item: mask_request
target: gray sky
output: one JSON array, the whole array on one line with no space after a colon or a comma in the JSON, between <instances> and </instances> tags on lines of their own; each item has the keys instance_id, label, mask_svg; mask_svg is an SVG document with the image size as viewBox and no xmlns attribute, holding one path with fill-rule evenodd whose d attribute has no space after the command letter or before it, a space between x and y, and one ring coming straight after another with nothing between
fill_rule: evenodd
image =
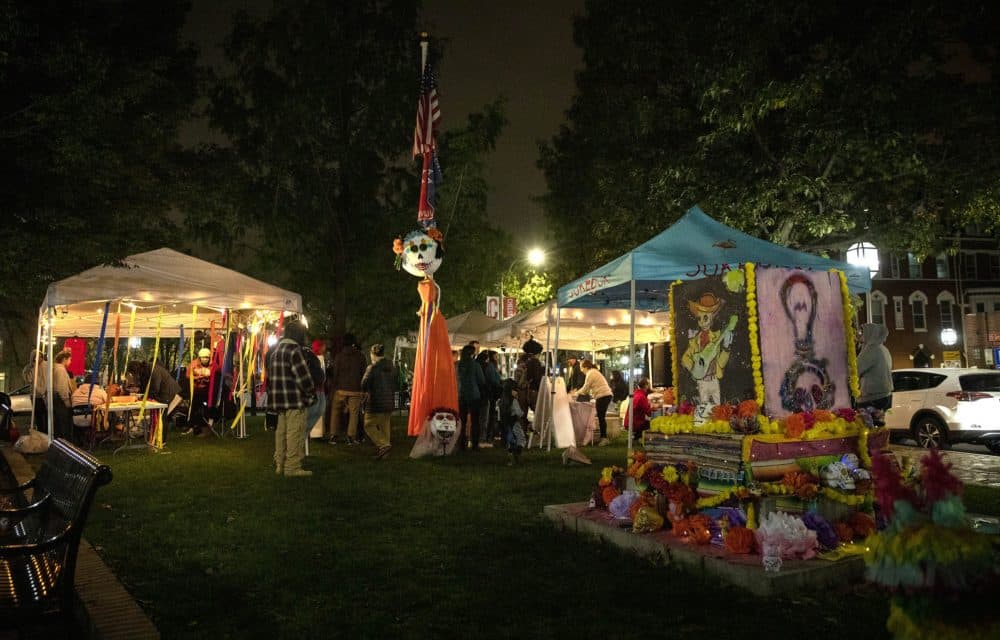
<instances>
[{"instance_id":1,"label":"gray sky","mask_svg":"<svg viewBox=\"0 0 1000 640\"><path fill-rule=\"evenodd\" d=\"M435 37L447 40L445 57L439 67L439 90L444 128L463 125L468 114L479 110L499 95L506 96L508 123L486 168L491 189L487 214L526 247L543 242L544 224L541 208L530 199L545 192L545 184L541 171L537 169L537 141L550 139L557 131L574 92L574 73L581 64L583 54L572 44L572 18L583 11L583 0L510 0L503 2L448 0L424 0L424 28ZM221 61L221 42L230 29L230 15L239 8L258 13L271 3L267 0L194 0L184 35L199 45L207 61ZM206 131L202 124L187 128L185 136L204 138ZM440 157L446 180L456 179L446 157ZM401 153L408 151L411 140L402 140Z\"/></svg>"}]
</instances>

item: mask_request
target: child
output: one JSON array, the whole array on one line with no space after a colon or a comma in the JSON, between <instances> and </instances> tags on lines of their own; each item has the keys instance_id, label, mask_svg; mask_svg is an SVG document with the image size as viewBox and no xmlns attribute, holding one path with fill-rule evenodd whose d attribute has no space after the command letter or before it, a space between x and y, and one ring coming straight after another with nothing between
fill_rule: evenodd
<instances>
[{"instance_id":1,"label":"child","mask_svg":"<svg viewBox=\"0 0 1000 640\"><path fill-rule=\"evenodd\" d=\"M526 437L520 419L524 415L517 400L518 392L516 382L512 379L506 379L502 385L502 391L499 403L500 422L504 441L508 450L508 467L518 463L520 455L526 443Z\"/></svg>"}]
</instances>

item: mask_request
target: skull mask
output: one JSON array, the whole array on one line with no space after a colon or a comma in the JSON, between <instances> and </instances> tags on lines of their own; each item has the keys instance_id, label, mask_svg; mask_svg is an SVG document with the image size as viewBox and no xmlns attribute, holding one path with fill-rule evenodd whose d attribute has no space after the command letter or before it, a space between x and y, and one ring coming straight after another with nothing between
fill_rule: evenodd
<instances>
[{"instance_id":1,"label":"skull mask","mask_svg":"<svg viewBox=\"0 0 1000 640\"><path fill-rule=\"evenodd\" d=\"M417 277L431 276L440 266L443 259L443 250L438 242L423 231L412 231L403 240L403 247L402 266L409 273Z\"/></svg>"},{"instance_id":2,"label":"skull mask","mask_svg":"<svg viewBox=\"0 0 1000 640\"><path fill-rule=\"evenodd\" d=\"M432 434L444 444L448 443L455 435L457 431L457 418L455 414L451 412L443 410L438 410L429 417L430 427Z\"/></svg>"},{"instance_id":3,"label":"skull mask","mask_svg":"<svg viewBox=\"0 0 1000 640\"><path fill-rule=\"evenodd\" d=\"M829 487L846 491L851 491L855 490L855 482L848 467L840 462L834 462L824 466L820 470L820 474L823 484Z\"/></svg>"}]
</instances>

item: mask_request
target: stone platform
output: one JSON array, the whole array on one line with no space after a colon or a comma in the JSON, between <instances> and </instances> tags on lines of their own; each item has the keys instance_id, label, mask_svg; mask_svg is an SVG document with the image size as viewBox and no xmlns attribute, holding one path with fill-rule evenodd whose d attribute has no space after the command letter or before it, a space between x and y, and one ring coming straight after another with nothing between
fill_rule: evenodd
<instances>
[{"instance_id":1,"label":"stone platform","mask_svg":"<svg viewBox=\"0 0 1000 640\"><path fill-rule=\"evenodd\" d=\"M759 554L735 555L716 545L698 545L690 544L667 531L639 534L632 533L630 529L621 527L613 516L605 510L590 508L587 503L544 506L543 513L560 528L594 538L606 541L638 556L676 565L690 572L710 576L761 596L788 595L806 590L815 590L829 586L863 582L864 563L860 555L834 560L785 560L780 572L764 572Z\"/></svg>"}]
</instances>

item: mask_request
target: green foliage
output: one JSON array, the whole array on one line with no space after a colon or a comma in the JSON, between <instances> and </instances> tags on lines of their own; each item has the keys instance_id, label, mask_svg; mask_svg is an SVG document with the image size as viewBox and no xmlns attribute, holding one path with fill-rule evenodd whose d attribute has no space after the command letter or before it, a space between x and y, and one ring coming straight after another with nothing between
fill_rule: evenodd
<instances>
[{"instance_id":1,"label":"green foliage","mask_svg":"<svg viewBox=\"0 0 1000 640\"><path fill-rule=\"evenodd\" d=\"M551 279L545 272L531 271L522 279L517 273L508 274L504 281L504 296L513 297L517 299L517 308L519 312L530 310L552 299L555 294L555 288Z\"/></svg>"},{"instance_id":2,"label":"green foliage","mask_svg":"<svg viewBox=\"0 0 1000 640\"><path fill-rule=\"evenodd\" d=\"M550 192L544 203L548 219L561 233L559 253L586 256L575 264L575 274L603 263L665 228L696 202L718 219L760 237L803 249L842 248L855 239L875 239L880 246L928 253L968 222L981 222L994 229L1000 221L1000 201L995 187L1000 168L1000 94L997 90L996 7L974 1L891 3L722 2L682 3L611 2L592 0L576 25L575 40L584 51L585 69L578 75L578 94L558 135L540 153Z\"/></svg>"},{"instance_id":3,"label":"green foliage","mask_svg":"<svg viewBox=\"0 0 1000 640\"><path fill-rule=\"evenodd\" d=\"M0 130L4 151L0 156L0 217L3 221L3 242L0 246L0 339L13 344L35 338L34 314L50 282L145 249L173 244L179 233L169 213L174 200L173 190L183 159L175 141L178 125L190 115L198 78L194 50L181 45L179 35L188 3L178 0L148 3L121 0L96 3L7 2L0 4L0 93L4 96ZM7 356L25 358L26 352Z\"/></svg>"}]
</instances>

